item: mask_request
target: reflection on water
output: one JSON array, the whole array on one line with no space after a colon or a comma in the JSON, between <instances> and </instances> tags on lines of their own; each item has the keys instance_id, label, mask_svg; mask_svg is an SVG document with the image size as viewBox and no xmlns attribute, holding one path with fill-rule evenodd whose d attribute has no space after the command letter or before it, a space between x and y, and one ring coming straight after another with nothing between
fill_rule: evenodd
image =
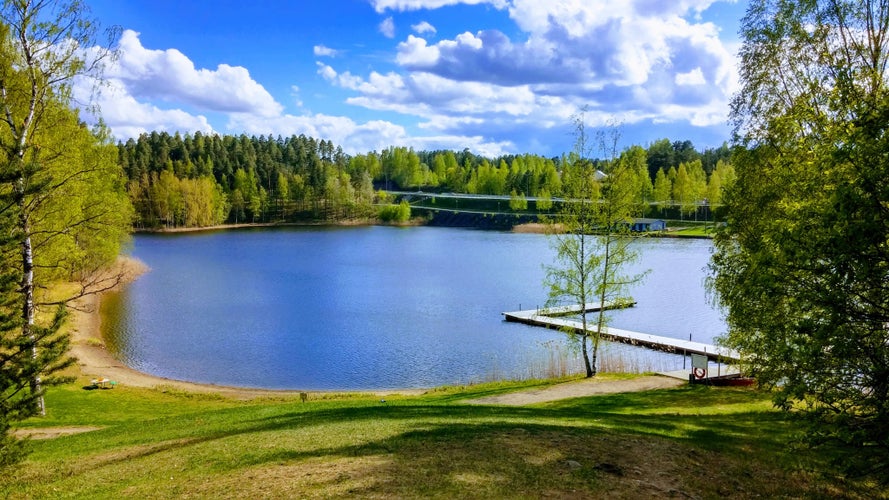
<instances>
[{"instance_id":1,"label":"reflection on water","mask_svg":"<svg viewBox=\"0 0 889 500\"><path fill-rule=\"evenodd\" d=\"M127 364L142 371L171 378L227 385L317 390L422 387L479 381L491 378L522 378L548 376L567 364L573 371L579 368L564 334L502 321L501 312L544 305L543 264L553 260L546 236L443 228L362 227L358 228L299 228L233 231L178 235L137 235L133 253L152 269L124 290L103 300L103 328L110 348ZM708 306L703 287L704 270L712 244L705 240L641 240L639 269L652 269L647 279L632 292L638 307L610 313L614 327L707 342L725 329L720 316ZM682 357L622 346L605 349L605 361L645 370L682 368Z\"/></svg>"}]
</instances>

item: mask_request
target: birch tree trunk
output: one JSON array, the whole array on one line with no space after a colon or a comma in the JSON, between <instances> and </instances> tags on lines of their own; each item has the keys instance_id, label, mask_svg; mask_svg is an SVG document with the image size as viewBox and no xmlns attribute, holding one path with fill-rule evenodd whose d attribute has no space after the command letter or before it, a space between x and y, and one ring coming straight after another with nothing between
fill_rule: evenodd
<instances>
[{"instance_id":1,"label":"birch tree trunk","mask_svg":"<svg viewBox=\"0 0 889 500\"><path fill-rule=\"evenodd\" d=\"M14 267L18 285L15 302L20 309L18 341L4 339L4 344L30 354L30 364L23 359L18 366L3 366L4 383L0 395L5 401L17 397L19 403L33 400L34 409L10 411L19 418L32 410L44 416L43 386L54 381L47 375L65 366L63 346L68 342L50 339L60 326L64 313L61 309L49 327L38 324L37 270L46 275L47 265L35 256L35 249L40 248L45 262L47 243L52 246L69 232L86 231L90 220L99 220L95 213L75 222L57 201L72 196L72 185L100 178L96 173L109 160L100 153L81 151L81 147L99 148L101 139L94 136L85 141L75 113L69 108L74 80L79 77L98 79L102 62L110 51L96 47L95 25L86 17L88 10L80 0L4 0L0 5L0 125L5 129L0 136L0 181L3 185L0 212L6 212L8 227L18 254L17 263L13 265L10 245L4 266L9 270ZM52 210L63 228L37 227L38 223L46 224L47 210ZM31 391L24 399L16 388L20 383ZM73 262L68 254L61 254L66 266ZM96 161L96 165L83 165L78 162ZM64 169L69 157L74 166ZM14 380L26 377L31 380Z\"/></svg>"}]
</instances>

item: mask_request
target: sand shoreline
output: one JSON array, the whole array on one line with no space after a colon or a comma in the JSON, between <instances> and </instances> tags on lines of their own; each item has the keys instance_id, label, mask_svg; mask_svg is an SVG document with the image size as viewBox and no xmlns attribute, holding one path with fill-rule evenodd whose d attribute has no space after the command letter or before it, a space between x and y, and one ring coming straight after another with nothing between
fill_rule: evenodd
<instances>
[{"instance_id":1,"label":"sand shoreline","mask_svg":"<svg viewBox=\"0 0 889 500\"><path fill-rule=\"evenodd\" d=\"M276 390L267 389L235 387L196 383L171 379L152 375L138 371L124 364L105 348L105 343L102 337L100 307L102 294L92 294L79 299L70 308L71 314L68 325L68 330L71 336L71 347L70 354L77 359L76 365L81 373L77 382L87 386L91 379L104 378L115 381L122 386L163 389L167 388L198 393L213 394L240 399L251 399L261 397L298 397L302 391L311 394L330 393L326 391ZM150 270L146 264L132 257L120 256L112 271L121 272L124 277L120 286L124 286ZM388 394L422 394L426 389L395 389L376 391L347 391L351 393Z\"/></svg>"}]
</instances>

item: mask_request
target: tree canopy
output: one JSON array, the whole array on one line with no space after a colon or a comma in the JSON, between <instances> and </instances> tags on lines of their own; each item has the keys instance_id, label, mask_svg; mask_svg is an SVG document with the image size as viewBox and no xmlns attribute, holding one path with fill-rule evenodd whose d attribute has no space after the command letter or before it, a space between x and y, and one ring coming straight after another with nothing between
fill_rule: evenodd
<instances>
[{"instance_id":1,"label":"tree canopy","mask_svg":"<svg viewBox=\"0 0 889 500\"><path fill-rule=\"evenodd\" d=\"M272 222L288 220L325 220L373 216L380 201L373 190L415 190L513 196L519 208L521 198L544 198L543 211L548 210L546 200L563 196L564 159L527 154L487 158L464 151L417 151L402 146L350 156L332 142L304 136L283 137L151 132L118 144L120 165L127 174L129 194L137 214L136 226L142 228L197 226L247 222ZM728 148L695 150L689 141L670 141L665 138L645 148L637 145L627 150L627 161L632 164L643 202L657 202L662 213L682 196L686 214L694 214L707 199L708 189L678 191L674 186L675 176L668 179L666 195L656 200L653 184L658 173L687 164L696 166L697 179L705 186L719 164L728 164ZM588 158L593 166L606 165L604 160ZM652 163L659 150L664 157Z\"/></svg>"},{"instance_id":2,"label":"tree canopy","mask_svg":"<svg viewBox=\"0 0 889 500\"><path fill-rule=\"evenodd\" d=\"M743 86L733 104L736 182L726 193L728 219L715 241L711 285L718 302L726 309L729 331L724 342L745 354L746 366L759 381L776 388L777 404L812 417L815 438L837 439L865 450L862 454L867 466L889 471L889 237L889 93L887 89L889 3L863 0L830 0L812 1L760 0L751 2L742 25L741 74Z\"/></svg>"},{"instance_id":3,"label":"tree canopy","mask_svg":"<svg viewBox=\"0 0 889 500\"><path fill-rule=\"evenodd\" d=\"M19 459L21 449L7 433L12 422L43 413L44 387L65 381L58 373L74 361L66 357L68 337L59 331L65 316L65 305L73 298L111 286L116 278L95 271L116 257L131 228L131 207L123 189L125 181L116 160L116 150L101 130L89 131L69 104L75 77L96 77L103 51L92 52L88 59L82 48L95 46L95 27L86 15L86 8L78 1L4 0L0 6L0 264L0 466ZM50 291L50 285L61 280L72 280L80 285L74 293L63 297Z\"/></svg>"}]
</instances>

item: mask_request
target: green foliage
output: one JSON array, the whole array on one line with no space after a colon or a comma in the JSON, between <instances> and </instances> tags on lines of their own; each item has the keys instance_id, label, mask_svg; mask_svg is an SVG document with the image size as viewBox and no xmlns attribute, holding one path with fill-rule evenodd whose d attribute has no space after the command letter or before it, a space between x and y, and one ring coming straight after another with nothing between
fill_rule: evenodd
<instances>
[{"instance_id":1,"label":"green foliage","mask_svg":"<svg viewBox=\"0 0 889 500\"><path fill-rule=\"evenodd\" d=\"M725 308L730 329L723 342L743 353L749 370L760 382L776 387L777 404L809 416L814 426L808 434L815 441L839 440L861 450L856 460L846 460L844 465L860 470L879 471L889 479L889 236L889 162L886 154L889 149L889 93L887 82L889 6L881 1L829 1L797 2L766 0L752 2L743 23L742 72L743 87L732 107L738 145L733 162L737 174L733 185L725 191L728 222L717 234L711 286L719 303Z\"/></svg>"},{"instance_id":2,"label":"green foliage","mask_svg":"<svg viewBox=\"0 0 889 500\"><path fill-rule=\"evenodd\" d=\"M670 181L667 177L663 169L659 169L656 175L653 190L653 198L654 202L660 204L663 209L671 199L672 188Z\"/></svg>"},{"instance_id":3,"label":"green foliage","mask_svg":"<svg viewBox=\"0 0 889 500\"><path fill-rule=\"evenodd\" d=\"M549 191L544 188L538 194L536 204L536 209L541 212L547 212L552 209L553 205L552 199Z\"/></svg>"},{"instance_id":4,"label":"green foliage","mask_svg":"<svg viewBox=\"0 0 889 500\"><path fill-rule=\"evenodd\" d=\"M630 178L626 181L634 185L633 189L639 201L638 207L639 211L638 215L643 215L644 203L652 201L653 195L653 184L647 168L647 152L641 146L633 146L622 152L618 160L627 171L627 174Z\"/></svg>"},{"instance_id":5,"label":"green foliage","mask_svg":"<svg viewBox=\"0 0 889 500\"><path fill-rule=\"evenodd\" d=\"M345 219L375 215L372 193L374 189L448 191L459 193L509 195L515 190L517 196L551 198L563 196L563 160L528 154L486 158L474 155L469 151L417 151L402 147L390 147L382 151L347 156L330 142L307 137L229 136L152 132L119 144L119 162L127 174L129 194L137 213L136 226L148 228L210 225L222 222L247 222ZM682 163L702 166L697 179L704 184L715 171L717 162L727 162L727 149L696 151L689 141L671 141L664 139L646 149L636 145L620 155L636 174L635 182L642 201L651 202L654 197L654 177L647 174L655 163L674 170ZM701 203L709 193L699 189L687 192L686 211ZM185 185L197 179L211 179L216 187ZM666 208L674 177L669 179L662 207ZM608 161L589 160L598 168L604 168ZM199 203L197 193L209 198ZM643 215L645 206L640 205L638 215ZM190 198L190 207L185 206L186 197Z\"/></svg>"},{"instance_id":6,"label":"green foliage","mask_svg":"<svg viewBox=\"0 0 889 500\"><path fill-rule=\"evenodd\" d=\"M720 160L711 175L710 180L707 186L707 197L711 206L720 206L723 202L723 194L725 190L730 188L734 184L735 178L735 171L731 164L728 164Z\"/></svg>"},{"instance_id":7,"label":"green foliage","mask_svg":"<svg viewBox=\"0 0 889 500\"><path fill-rule=\"evenodd\" d=\"M527 210L528 206L527 200L523 194L517 194L515 190L513 190L510 195L509 206L511 210L516 211L522 211Z\"/></svg>"},{"instance_id":8,"label":"green foliage","mask_svg":"<svg viewBox=\"0 0 889 500\"><path fill-rule=\"evenodd\" d=\"M62 384L67 378L58 374L74 362L65 356L70 339L59 331L66 314L64 305L77 297L114 285L117 277L97 274L98 270L116 258L132 224L132 209L125 194L122 174L116 162L116 151L101 128L90 132L70 107L70 90L76 78L96 78L98 66L107 52L99 49L94 38L95 27L86 16L86 9L79 1L37 2L10 0L0 4L0 145L0 319L0 464L8 465L21 458L22 449L7 433L11 423L44 412L43 398L46 387ZM54 280L76 280L79 290L74 297L55 297L46 292ZM95 48L86 61L83 47Z\"/></svg>"},{"instance_id":9,"label":"green foliage","mask_svg":"<svg viewBox=\"0 0 889 500\"><path fill-rule=\"evenodd\" d=\"M403 199L398 205L384 205L380 207L378 215L381 221L389 223L403 223L410 220L411 212L410 204Z\"/></svg>"},{"instance_id":10,"label":"green foliage","mask_svg":"<svg viewBox=\"0 0 889 500\"><path fill-rule=\"evenodd\" d=\"M223 223L229 212L229 200L219 185L215 183L210 176L178 179L171 170L165 170L160 173L143 174L141 179L129 183L128 192L138 214L137 225L144 227L154 227L160 225L167 227L176 227L180 226L201 227L216 225ZM243 215L245 205L241 195L239 209Z\"/></svg>"},{"instance_id":11,"label":"green foliage","mask_svg":"<svg viewBox=\"0 0 889 500\"><path fill-rule=\"evenodd\" d=\"M629 246L633 238L630 229L634 214L641 209L643 192L639 180L639 161L631 159L639 153L630 149L627 154L605 164L607 174L597 170L591 162L583 157L589 150L587 134L582 114L575 119L576 148L563 165L563 189L566 199L561 205L557 216L550 221L561 225L564 232L552 231L551 244L556 254L556 264L545 266L546 272L545 285L548 290L547 306L554 306L566 301L576 304L600 303L605 304L619 300L626 296L629 286L641 280L642 275L630 276L625 274L627 266L636 260L638 254ZM582 332L578 334L587 377L597 374L597 357L602 332L608 322L604 308L596 314L595 325L588 325L586 310L581 315ZM601 132L599 139L603 152L614 154L617 141L616 131L612 130L611 136Z\"/></svg>"}]
</instances>

